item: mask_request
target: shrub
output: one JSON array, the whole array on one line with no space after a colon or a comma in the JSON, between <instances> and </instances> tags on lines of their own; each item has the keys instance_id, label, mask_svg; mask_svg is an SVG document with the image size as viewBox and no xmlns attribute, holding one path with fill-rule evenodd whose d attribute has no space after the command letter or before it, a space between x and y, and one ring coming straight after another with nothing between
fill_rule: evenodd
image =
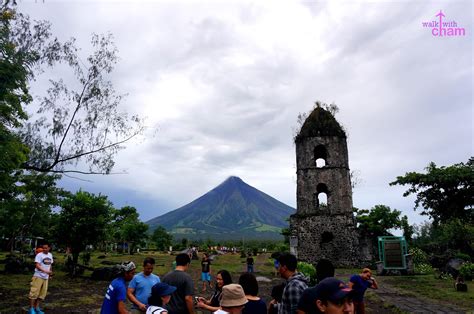
<instances>
[{"instance_id":1,"label":"shrub","mask_svg":"<svg viewBox=\"0 0 474 314\"><path fill-rule=\"evenodd\" d=\"M309 278L310 282L310 286L312 286L316 284L317 279L316 274L316 270L314 266L312 264L304 262L298 262L297 267L298 271L302 273L307 277Z\"/></svg>"},{"instance_id":2,"label":"shrub","mask_svg":"<svg viewBox=\"0 0 474 314\"><path fill-rule=\"evenodd\" d=\"M461 253L457 253L455 256L455 258L461 259L467 262L471 262L471 257L467 254Z\"/></svg>"},{"instance_id":3,"label":"shrub","mask_svg":"<svg viewBox=\"0 0 474 314\"><path fill-rule=\"evenodd\" d=\"M469 262L465 262L461 267L459 271L459 273L464 279L469 281L473 279L474 277L474 263Z\"/></svg>"},{"instance_id":4,"label":"shrub","mask_svg":"<svg viewBox=\"0 0 474 314\"><path fill-rule=\"evenodd\" d=\"M88 251L81 253L81 259L84 265L89 265L89 263L91 259L91 253Z\"/></svg>"},{"instance_id":5,"label":"shrub","mask_svg":"<svg viewBox=\"0 0 474 314\"><path fill-rule=\"evenodd\" d=\"M428 256L422 249L415 247L413 247L409 249L409 253L412 254L413 258L413 263L416 265L423 264L427 264L428 262Z\"/></svg>"},{"instance_id":6,"label":"shrub","mask_svg":"<svg viewBox=\"0 0 474 314\"><path fill-rule=\"evenodd\" d=\"M426 263L425 263L414 264L415 268L415 272L419 274L428 274L433 273L433 268L430 264Z\"/></svg>"}]
</instances>

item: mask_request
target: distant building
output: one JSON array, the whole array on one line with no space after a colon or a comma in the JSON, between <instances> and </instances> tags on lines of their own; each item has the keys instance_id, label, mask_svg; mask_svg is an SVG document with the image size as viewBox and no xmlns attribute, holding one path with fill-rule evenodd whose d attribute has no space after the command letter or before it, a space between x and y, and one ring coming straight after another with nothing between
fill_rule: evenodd
<instances>
[{"instance_id":1,"label":"distant building","mask_svg":"<svg viewBox=\"0 0 474 314\"><path fill-rule=\"evenodd\" d=\"M290 217L290 248L301 260L315 264L321 259L329 259L335 266L357 266L371 259L369 248L365 246L361 247L353 213L352 193L346 136L343 129L331 113L318 105L306 119L299 133L295 138L297 169L297 212Z\"/></svg>"}]
</instances>

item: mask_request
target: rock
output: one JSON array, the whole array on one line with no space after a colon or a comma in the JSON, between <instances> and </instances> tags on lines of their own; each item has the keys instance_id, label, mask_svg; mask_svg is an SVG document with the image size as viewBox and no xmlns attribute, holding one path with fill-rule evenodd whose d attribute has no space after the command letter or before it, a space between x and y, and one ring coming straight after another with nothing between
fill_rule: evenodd
<instances>
[{"instance_id":1,"label":"rock","mask_svg":"<svg viewBox=\"0 0 474 314\"><path fill-rule=\"evenodd\" d=\"M26 262L21 258L14 255L8 255L5 261L5 273L18 274L24 273L28 273L29 271L34 269L34 265L31 263Z\"/></svg>"},{"instance_id":2,"label":"rock","mask_svg":"<svg viewBox=\"0 0 474 314\"><path fill-rule=\"evenodd\" d=\"M464 260L457 258L453 258L448 261L445 267L445 271L449 274L454 278L458 278L457 277L459 274L459 270L461 267L465 262Z\"/></svg>"},{"instance_id":3,"label":"rock","mask_svg":"<svg viewBox=\"0 0 474 314\"><path fill-rule=\"evenodd\" d=\"M120 271L120 269L119 265L116 265L112 267L103 267L94 269L93 273L91 275L91 279L95 280L110 281L117 277Z\"/></svg>"},{"instance_id":4,"label":"rock","mask_svg":"<svg viewBox=\"0 0 474 314\"><path fill-rule=\"evenodd\" d=\"M266 277L261 276L257 276L256 278L257 282L271 282L272 280Z\"/></svg>"}]
</instances>

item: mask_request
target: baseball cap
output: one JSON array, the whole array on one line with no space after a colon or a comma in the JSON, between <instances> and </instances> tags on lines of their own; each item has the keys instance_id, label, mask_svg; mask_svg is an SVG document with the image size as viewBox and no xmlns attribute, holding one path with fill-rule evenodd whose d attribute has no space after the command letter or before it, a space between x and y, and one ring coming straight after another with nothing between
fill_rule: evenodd
<instances>
[{"instance_id":1,"label":"baseball cap","mask_svg":"<svg viewBox=\"0 0 474 314\"><path fill-rule=\"evenodd\" d=\"M237 284L229 284L224 286L223 285L221 296L220 305L223 307L234 307L241 306L247 303L248 302L245 296L245 294L241 285Z\"/></svg>"},{"instance_id":2,"label":"baseball cap","mask_svg":"<svg viewBox=\"0 0 474 314\"><path fill-rule=\"evenodd\" d=\"M341 300L347 297L352 298L354 291L347 287L344 282L333 277L329 277L322 280L318 285L313 288L313 292L312 294L314 299L318 299L324 301L328 300L332 302L336 302Z\"/></svg>"},{"instance_id":3,"label":"baseball cap","mask_svg":"<svg viewBox=\"0 0 474 314\"><path fill-rule=\"evenodd\" d=\"M135 264L131 261L126 261L128 262L123 262L120 266L120 270L124 272L128 272L133 270L137 268L136 267Z\"/></svg>"},{"instance_id":4,"label":"baseball cap","mask_svg":"<svg viewBox=\"0 0 474 314\"><path fill-rule=\"evenodd\" d=\"M163 282L159 282L152 287L152 291L151 292L152 296L158 296L160 297L170 295L177 289L175 286L168 285L168 284Z\"/></svg>"}]
</instances>

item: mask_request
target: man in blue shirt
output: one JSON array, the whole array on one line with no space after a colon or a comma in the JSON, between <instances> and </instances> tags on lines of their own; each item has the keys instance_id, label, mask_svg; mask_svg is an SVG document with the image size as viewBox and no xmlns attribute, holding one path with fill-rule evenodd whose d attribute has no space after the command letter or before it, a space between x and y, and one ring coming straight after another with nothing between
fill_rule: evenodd
<instances>
[{"instance_id":1,"label":"man in blue shirt","mask_svg":"<svg viewBox=\"0 0 474 314\"><path fill-rule=\"evenodd\" d=\"M108 287L102 306L100 314L128 314L125 304L126 298L126 281L130 281L135 274L136 265L132 262L125 262L120 265L120 273L118 278L114 279Z\"/></svg>"},{"instance_id":2,"label":"man in blue shirt","mask_svg":"<svg viewBox=\"0 0 474 314\"><path fill-rule=\"evenodd\" d=\"M148 299L151 294L152 288L155 284L160 282L160 279L157 275L153 274L153 269L155 264L155 260L150 257L146 257L143 262L143 271L138 274L134 276L128 287L127 291L127 295L128 299L132 302L132 313L134 314L145 313L147 308L148 303Z\"/></svg>"},{"instance_id":3,"label":"man in blue shirt","mask_svg":"<svg viewBox=\"0 0 474 314\"><path fill-rule=\"evenodd\" d=\"M350 277L349 287L354 291L354 299L353 297L354 305L354 310L356 314L365 314L365 305L363 300L365 291L369 288L374 289L378 289L378 285L376 281L372 276L372 271L368 268L364 268L358 276L357 274Z\"/></svg>"}]
</instances>

